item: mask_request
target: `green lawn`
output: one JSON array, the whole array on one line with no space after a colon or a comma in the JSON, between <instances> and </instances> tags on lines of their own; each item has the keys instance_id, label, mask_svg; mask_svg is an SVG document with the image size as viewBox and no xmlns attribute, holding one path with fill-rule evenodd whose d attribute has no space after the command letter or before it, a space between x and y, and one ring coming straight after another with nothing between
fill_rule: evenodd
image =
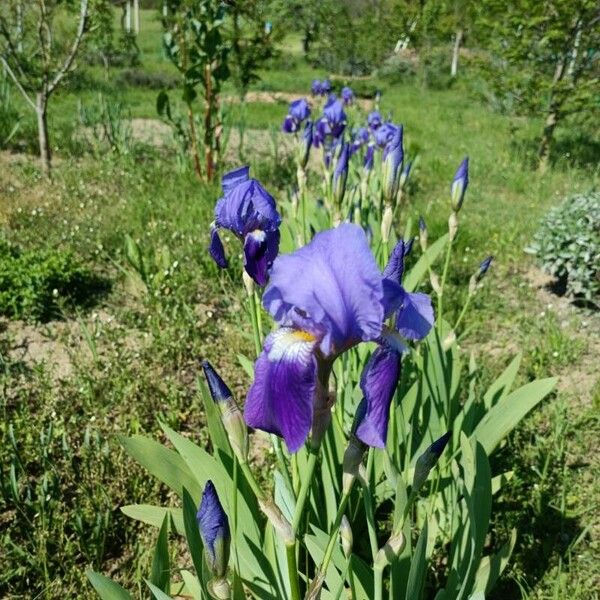
<instances>
[{"instance_id":1,"label":"green lawn","mask_svg":"<svg viewBox=\"0 0 600 600\"><path fill-rule=\"evenodd\" d=\"M200 186L191 173L178 167L175 148L136 148L121 156L105 150L94 155L79 141L78 103L94 103L100 90L110 102L122 101L126 115L154 120L157 90L121 84L123 69L112 70L108 79L99 67L84 67L80 85L59 92L51 105L51 136L57 149L55 179L50 185L41 179L33 156L0 154L0 221L3 236L26 249L69 249L92 269L113 279L112 292L96 307L44 325L0 323L0 388L2 392L0 468L0 596L8 598L93 598L82 571L89 565L130 585L149 564L148 549L155 533L132 523L118 510L123 504L171 500L160 486L151 482L120 450L115 434L146 431L158 434L158 419L202 440L203 417L195 386L201 358L208 357L221 369L241 398L248 383L235 354L252 348L248 329L239 326L244 299L230 272L219 272L205 252L212 210L219 193L217 186ZM598 186L598 169L575 167L565 155L545 174L531 170L521 139L534 136L541 124L524 118L518 121L497 113L475 98L465 81L446 91L425 90L411 82L394 85L372 81L383 92L381 110L404 124L407 154L416 159L407 217L425 216L433 238L445 231L451 179L463 155L471 156L471 180L456 246L449 309L454 316L460 311L470 276L484 257L492 253L497 259L475 304L461 346L477 354L486 378L498 374L515 351L523 351L522 379L558 374L564 379L557 393L521 425L503 449L494 468L515 471L511 483L495 501L493 537L502 538L512 526L520 533L513 561L491 599L588 600L600 589L598 459L594 450L600 429L599 319L538 288L531 278L537 271L524 251L545 211L566 196ZM247 145L244 152L254 171L278 199L285 199L290 173L268 145L286 112L286 103L262 101L226 106L226 119L234 129L266 130L257 149ZM313 70L301 58L299 39L290 36L273 67L264 70L251 92L278 91L307 95L312 78L327 75ZM153 12L144 11L140 37L141 72L172 77L176 72L160 51L160 26ZM138 241L151 274L169 273L143 289L135 279L124 255L125 233ZM21 149L35 149L33 119L27 115L20 133ZM28 335L41 347L35 361L17 351ZM49 364L64 353L65 376L56 379ZM223 96L234 97L236 92L227 85Z\"/></svg>"}]
</instances>

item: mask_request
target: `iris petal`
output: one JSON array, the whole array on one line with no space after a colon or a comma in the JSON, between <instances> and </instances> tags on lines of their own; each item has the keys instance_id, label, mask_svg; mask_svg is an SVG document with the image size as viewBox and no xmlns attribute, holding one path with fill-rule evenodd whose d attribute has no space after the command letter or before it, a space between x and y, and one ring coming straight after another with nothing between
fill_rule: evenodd
<instances>
[{"instance_id":1,"label":"iris petal","mask_svg":"<svg viewBox=\"0 0 600 600\"><path fill-rule=\"evenodd\" d=\"M354 433L364 443L370 446L381 448L385 447L387 435L390 407L398 382L400 371L400 355L394 350L385 346L380 346L373 353L363 371L360 384L366 403L366 410Z\"/></svg>"},{"instance_id":2,"label":"iris petal","mask_svg":"<svg viewBox=\"0 0 600 600\"><path fill-rule=\"evenodd\" d=\"M249 166L246 165L233 170L223 175L221 182L223 193L226 195L239 184L249 179Z\"/></svg>"},{"instance_id":3,"label":"iris petal","mask_svg":"<svg viewBox=\"0 0 600 600\"><path fill-rule=\"evenodd\" d=\"M289 328L280 328L266 338L263 351L255 363L254 382L249 391L245 406L244 415L247 424L252 427L276 434L284 438L290 452L295 452L302 447L310 431L313 415L313 402L316 384L317 365L314 353L316 342L315 338L309 334Z\"/></svg>"},{"instance_id":4,"label":"iris petal","mask_svg":"<svg viewBox=\"0 0 600 600\"><path fill-rule=\"evenodd\" d=\"M209 252L211 256L214 260L217 265L221 268L227 268L228 264L225 254L223 245L219 236L217 228L213 227L211 230L211 239L209 248Z\"/></svg>"},{"instance_id":5,"label":"iris petal","mask_svg":"<svg viewBox=\"0 0 600 600\"><path fill-rule=\"evenodd\" d=\"M427 336L432 327L434 320L434 313L430 297L422 293L405 293L401 308L398 311L396 319L396 327L401 334L408 339L419 340Z\"/></svg>"}]
</instances>

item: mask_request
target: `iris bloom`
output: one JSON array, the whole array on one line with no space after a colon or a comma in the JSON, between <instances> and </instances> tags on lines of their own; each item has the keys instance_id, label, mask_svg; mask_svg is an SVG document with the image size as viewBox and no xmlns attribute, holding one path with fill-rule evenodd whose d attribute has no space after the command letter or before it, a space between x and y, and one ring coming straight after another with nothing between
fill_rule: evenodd
<instances>
[{"instance_id":1,"label":"iris bloom","mask_svg":"<svg viewBox=\"0 0 600 600\"><path fill-rule=\"evenodd\" d=\"M302 98L290 103L287 116L286 116L282 125L282 130L286 133L295 133L300 129L302 122L309 118L311 112L310 107L306 99Z\"/></svg>"},{"instance_id":2,"label":"iris bloom","mask_svg":"<svg viewBox=\"0 0 600 600\"><path fill-rule=\"evenodd\" d=\"M341 96L344 104L347 106L352 104L355 98L355 95L353 91L350 87L343 87L341 91Z\"/></svg>"},{"instance_id":3,"label":"iris bloom","mask_svg":"<svg viewBox=\"0 0 600 600\"><path fill-rule=\"evenodd\" d=\"M267 283L269 269L278 253L280 235L279 230L281 219L277 211L274 199L257 180L249 178L249 166L244 166L230 172L223 176L222 181L223 196L217 203L215 210L215 220L211 226L211 239L209 251L218 266L225 269L228 265L223 246L218 233L219 228L228 229L240 239L244 246L244 268L256 283L263 286Z\"/></svg>"},{"instance_id":4,"label":"iris bloom","mask_svg":"<svg viewBox=\"0 0 600 600\"><path fill-rule=\"evenodd\" d=\"M355 153L362 147L368 144L370 138L369 133L367 129L361 126L354 134L350 149L351 156Z\"/></svg>"},{"instance_id":5,"label":"iris bloom","mask_svg":"<svg viewBox=\"0 0 600 600\"><path fill-rule=\"evenodd\" d=\"M396 134L399 127L390 122L385 122L378 127L374 132L374 138L377 145L381 148L385 148L392 140Z\"/></svg>"},{"instance_id":6,"label":"iris bloom","mask_svg":"<svg viewBox=\"0 0 600 600\"><path fill-rule=\"evenodd\" d=\"M378 111L372 111L367 118L367 123L370 130L373 131L377 130L382 124L382 120L381 115Z\"/></svg>"},{"instance_id":7,"label":"iris bloom","mask_svg":"<svg viewBox=\"0 0 600 600\"><path fill-rule=\"evenodd\" d=\"M462 206L469 181L468 171L469 169L469 160L467 156L461 163L456 172L451 187L451 204L454 211L458 212Z\"/></svg>"},{"instance_id":8,"label":"iris bloom","mask_svg":"<svg viewBox=\"0 0 600 600\"><path fill-rule=\"evenodd\" d=\"M245 407L245 419L250 426L282 436L291 452L295 452L305 443L312 425L318 425L315 403L317 398L327 394L327 383L333 362L337 356L361 342L381 340L386 334L384 319L397 311L404 331L422 331L422 322L412 323L410 316L415 305L411 296L403 290L397 276L400 271L397 259L388 276L381 273L371 252L364 231L355 224L342 224L336 228L318 233L309 244L290 254L278 257L273 266L270 282L263 297L263 304L280 327L266 338L263 351L256 362L254 381L249 391ZM425 319L432 317L428 312Z\"/></svg>"},{"instance_id":9,"label":"iris bloom","mask_svg":"<svg viewBox=\"0 0 600 600\"><path fill-rule=\"evenodd\" d=\"M388 202L392 202L396 198L399 188L404 154L403 151L403 129L401 125L398 127L393 126L393 135L386 145L383 152L383 190L384 196ZM386 126L384 124L376 133L376 137Z\"/></svg>"},{"instance_id":10,"label":"iris bloom","mask_svg":"<svg viewBox=\"0 0 600 600\"><path fill-rule=\"evenodd\" d=\"M344 131L347 121L347 117L341 101L337 99L330 99L326 104L323 110L323 116L317 121L313 138L314 145L318 147L326 142L339 139Z\"/></svg>"}]
</instances>

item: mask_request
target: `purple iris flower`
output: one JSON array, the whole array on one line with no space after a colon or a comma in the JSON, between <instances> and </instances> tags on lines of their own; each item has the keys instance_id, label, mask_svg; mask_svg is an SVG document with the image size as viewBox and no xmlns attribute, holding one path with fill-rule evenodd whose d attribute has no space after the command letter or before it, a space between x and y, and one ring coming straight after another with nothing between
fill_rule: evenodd
<instances>
[{"instance_id":1,"label":"purple iris flower","mask_svg":"<svg viewBox=\"0 0 600 600\"><path fill-rule=\"evenodd\" d=\"M385 122L376 129L374 133L374 138L377 146L381 148L385 148L387 144L389 144L394 137L398 129L398 127L392 123L388 122Z\"/></svg>"},{"instance_id":2,"label":"purple iris flower","mask_svg":"<svg viewBox=\"0 0 600 600\"><path fill-rule=\"evenodd\" d=\"M332 87L330 82L328 79L324 79L321 83L321 94L323 95L327 95L331 93L331 91Z\"/></svg>"},{"instance_id":3,"label":"purple iris flower","mask_svg":"<svg viewBox=\"0 0 600 600\"><path fill-rule=\"evenodd\" d=\"M382 275L371 252L364 231L357 224L342 224L336 228L318 233L309 244L288 255L279 256L274 263L269 284L263 296L263 304L280 327L266 338L263 351L256 362L254 380L247 397L245 408L245 418L248 425L282 436L291 452L295 452L305 443L313 422L316 393L326 386L332 363L337 356L362 341L378 340L382 335L386 316L401 308L407 296L396 279Z\"/></svg>"},{"instance_id":4,"label":"purple iris flower","mask_svg":"<svg viewBox=\"0 0 600 600\"><path fill-rule=\"evenodd\" d=\"M267 285L268 271L278 253L280 235L279 230L281 219L277 211L274 199L257 180L249 178L249 166L244 166L225 174L222 178L223 197L218 201L215 210L215 220L211 227L211 238L209 252L219 267L226 268L228 265L223 246L218 233L218 228L225 228L234 233L244 243L244 266L247 273L261 286Z\"/></svg>"},{"instance_id":5,"label":"purple iris flower","mask_svg":"<svg viewBox=\"0 0 600 600\"><path fill-rule=\"evenodd\" d=\"M325 106L323 110L323 115L329 127L331 134L334 138L339 138L343 132L346 125L347 119L346 113L344 111L342 102L337 99L330 99Z\"/></svg>"},{"instance_id":6,"label":"purple iris flower","mask_svg":"<svg viewBox=\"0 0 600 600\"><path fill-rule=\"evenodd\" d=\"M367 123L370 130L373 131L377 130L382 124L382 119L381 114L377 111L372 111L367 118Z\"/></svg>"},{"instance_id":7,"label":"purple iris flower","mask_svg":"<svg viewBox=\"0 0 600 600\"><path fill-rule=\"evenodd\" d=\"M311 113L310 107L306 99L302 98L290 103L288 113L282 125L282 130L286 133L294 133L299 130L301 125L304 120L308 119Z\"/></svg>"},{"instance_id":8,"label":"purple iris flower","mask_svg":"<svg viewBox=\"0 0 600 600\"><path fill-rule=\"evenodd\" d=\"M312 81L311 88L311 93L314 95L320 95L321 93L321 81L317 79L316 79Z\"/></svg>"},{"instance_id":9,"label":"purple iris flower","mask_svg":"<svg viewBox=\"0 0 600 600\"><path fill-rule=\"evenodd\" d=\"M353 91L350 87L343 87L341 91L341 96L344 104L347 106L352 104L355 98L355 95Z\"/></svg>"},{"instance_id":10,"label":"purple iris flower","mask_svg":"<svg viewBox=\"0 0 600 600\"><path fill-rule=\"evenodd\" d=\"M197 522L204 545L207 564L213 574L217 577L223 577L226 573L229 556L230 534L228 519L223 509L212 481L208 480L205 485L197 515Z\"/></svg>"},{"instance_id":11,"label":"purple iris flower","mask_svg":"<svg viewBox=\"0 0 600 600\"><path fill-rule=\"evenodd\" d=\"M455 212L459 211L463 203L469 180L468 172L469 168L469 160L467 156L461 163L455 174L451 187L451 201L452 207Z\"/></svg>"},{"instance_id":12,"label":"purple iris flower","mask_svg":"<svg viewBox=\"0 0 600 600\"><path fill-rule=\"evenodd\" d=\"M300 163L302 166L304 168L308 162L310 151L313 144L313 129L314 131L313 123L310 119L305 123L304 130L302 135L301 144L301 148Z\"/></svg>"}]
</instances>

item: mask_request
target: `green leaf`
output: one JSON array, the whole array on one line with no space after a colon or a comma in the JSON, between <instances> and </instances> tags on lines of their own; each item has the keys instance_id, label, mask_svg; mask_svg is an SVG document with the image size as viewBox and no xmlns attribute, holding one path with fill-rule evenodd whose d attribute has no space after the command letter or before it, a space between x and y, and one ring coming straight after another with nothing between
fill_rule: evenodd
<instances>
[{"instance_id":1,"label":"green leaf","mask_svg":"<svg viewBox=\"0 0 600 600\"><path fill-rule=\"evenodd\" d=\"M156 104L156 108L158 115L162 117L166 117L168 120L172 120L171 114L170 103L169 97L166 91L161 90L157 97Z\"/></svg>"},{"instance_id":2,"label":"green leaf","mask_svg":"<svg viewBox=\"0 0 600 600\"><path fill-rule=\"evenodd\" d=\"M433 243L421 256L417 262L404 277L403 282L403 288L410 292L415 290L431 266L446 246L449 234L445 234Z\"/></svg>"},{"instance_id":3,"label":"green leaf","mask_svg":"<svg viewBox=\"0 0 600 600\"><path fill-rule=\"evenodd\" d=\"M552 391L556 384L558 378L548 378L534 381L514 391L500 400L483 418L476 427L472 436L481 442L487 454L490 455L504 437L509 434L527 413Z\"/></svg>"},{"instance_id":4,"label":"green leaf","mask_svg":"<svg viewBox=\"0 0 600 600\"><path fill-rule=\"evenodd\" d=\"M181 496L183 487L187 488L193 496L200 498L201 492L200 486L182 457L175 451L167 448L161 444L143 436L137 435L130 438L120 438L120 442L128 454L136 460L152 474Z\"/></svg>"},{"instance_id":5,"label":"green leaf","mask_svg":"<svg viewBox=\"0 0 600 600\"><path fill-rule=\"evenodd\" d=\"M522 358L522 353L518 353L503 372L491 385L483 396L484 406L489 410L499 401L508 394L517 374Z\"/></svg>"},{"instance_id":6,"label":"green leaf","mask_svg":"<svg viewBox=\"0 0 600 600\"><path fill-rule=\"evenodd\" d=\"M489 593L504 570L508 563L516 542L517 536L516 529L512 529L510 538L497 553L483 558L476 574L474 588L476 591Z\"/></svg>"},{"instance_id":7,"label":"green leaf","mask_svg":"<svg viewBox=\"0 0 600 600\"><path fill-rule=\"evenodd\" d=\"M142 522L160 528L166 516L171 518L176 534L183 534L184 530L182 513L181 509L175 508L171 508L149 505L127 505L120 508L122 512L129 517Z\"/></svg>"},{"instance_id":8,"label":"green leaf","mask_svg":"<svg viewBox=\"0 0 600 600\"><path fill-rule=\"evenodd\" d=\"M150 581L146 579L145 581L154 596L155 600L174 600L170 596L166 594L159 588Z\"/></svg>"},{"instance_id":9,"label":"green leaf","mask_svg":"<svg viewBox=\"0 0 600 600\"><path fill-rule=\"evenodd\" d=\"M206 597L198 581L194 575L188 570L182 569L180 572L186 588L186 591L196 600L204 600Z\"/></svg>"},{"instance_id":10,"label":"green leaf","mask_svg":"<svg viewBox=\"0 0 600 600\"><path fill-rule=\"evenodd\" d=\"M91 584L102 600L132 600L132 596L122 587L111 579L101 574L95 572L91 570L87 570L86 575Z\"/></svg>"},{"instance_id":11,"label":"green leaf","mask_svg":"<svg viewBox=\"0 0 600 600\"><path fill-rule=\"evenodd\" d=\"M238 354L237 357L240 364L249 377L253 379L254 375L254 365L252 361L248 358L242 354Z\"/></svg>"},{"instance_id":12,"label":"green leaf","mask_svg":"<svg viewBox=\"0 0 600 600\"><path fill-rule=\"evenodd\" d=\"M170 565L168 543L169 516L165 515L162 525L160 529L156 545L152 563L151 578L152 583L165 593L169 593L170 583Z\"/></svg>"},{"instance_id":13,"label":"green leaf","mask_svg":"<svg viewBox=\"0 0 600 600\"><path fill-rule=\"evenodd\" d=\"M183 518L186 540L188 547L196 573L197 578L205 594L208 594L202 578L203 570L203 546L202 539L200 535L196 518L196 506L193 499L187 490L183 489Z\"/></svg>"},{"instance_id":14,"label":"green leaf","mask_svg":"<svg viewBox=\"0 0 600 600\"><path fill-rule=\"evenodd\" d=\"M426 555L428 531L428 525L426 520L418 540L411 563L406 592L405 600L419 600L422 596L427 568L427 562Z\"/></svg>"}]
</instances>

